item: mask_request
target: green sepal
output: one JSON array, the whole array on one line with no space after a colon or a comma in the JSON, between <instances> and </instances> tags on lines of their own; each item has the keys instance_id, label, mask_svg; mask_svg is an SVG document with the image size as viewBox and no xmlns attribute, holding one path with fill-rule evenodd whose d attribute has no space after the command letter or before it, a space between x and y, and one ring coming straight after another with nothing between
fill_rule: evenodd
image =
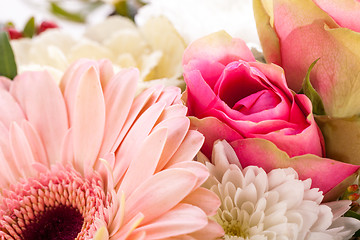
<instances>
[{"instance_id":1,"label":"green sepal","mask_svg":"<svg viewBox=\"0 0 360 240\"><path fill-rule=\"evenodd\" d=\"M26 24L23 30L23 36L25 37L32 38L35 34L36 30L35 21L34 17L31 17Z\"/></svg>"},{"instance_id":2,"label":"green sepal","mask_svg":"<svg viewBox=\"0 0 360 240\"><path fill-rule=\"evenodd\" d=\"M4 32L0 32L0 53L1 51L0 58L0 76L4 76L10 79L13 79L17 74L17 68L13 51L11 47L9 37L7 32L3 31Z\"/></svg>"},{"instance_id":3,"label":"green sepal","mask_svg":"<svg viewBox=\"0 0 360 240\"><path fill-rule=\"evenodd\" d=\"M305 94L310 100L312 103L313 109L313 113L317 115L326 115L325 109L322 101L320 96L313 87L310 80L310 75L311 71L319 59L317 59L311 64L308 70L302 85L302 88L299 93L301 94Z\"/></svg>"}]
</instances>

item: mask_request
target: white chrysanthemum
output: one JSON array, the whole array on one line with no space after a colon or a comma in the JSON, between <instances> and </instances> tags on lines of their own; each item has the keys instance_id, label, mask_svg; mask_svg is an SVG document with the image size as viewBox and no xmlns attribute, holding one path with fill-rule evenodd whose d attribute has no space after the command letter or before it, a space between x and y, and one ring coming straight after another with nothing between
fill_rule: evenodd
<instances>
[{"instance_id":1,"label":"white chrysanthemum","mask_svg":"<svg viewBox=\"0 0 360 240\"><path fill-rule=\"evenodd\" d=\"M78 38L61 29L49 30L32 39L20 39L11 41L18 67L20 72L31 69L37 70L42 69L49 70L55 79L60 80L59 77L68 66L74 61L80 58L100 59L105 58L110 59L113 63L116 69L135 67L140 69L140 88L147 88L149 84L142 81L158 79L157 83L160 82L166 85L174 85L179 86L183 85L183 81L178 80L182 74L182 70L181 61L183 52L186 46L183 40L168 20L162 17L149 19L150 20L139 29L131 20L118 16L113 16L98 24L88 27L82 37ZM145 86L141 86L142 82Z\"/></svg>"},{"instance_id":2,"label":"white chrysanthemum","mask_svg":"<svg viewBox=\"0 0 360 240\"><path fill-rule=\"evenodd\" d=\"M161 15L165 16L173 23L175 27L185 40L189 43L201 37L220 30L224 30L234 37L242 38L247 43L254 43L260 45L259 39L257 33L256 26L253 14L252 4L252 0L165 0L147 0L148 4L141 8L135 18L136 22L140 25L146 22L146 20L152 17Z\"/></svg>"},{"instance_id":3,"label":"white chrysanthemum","mask_svg":"<svg viewBox=\"0 0 360 240\"><path fill-rule=\"evenodd\" d=\"M198 160L205 163L211 174L204 186L218 195L221 200L222 204L214 218L225 230L225 239L234 239L269 240L274 239L311 240L334 239L338 240L349 239L360 227L360 221L353 218L341 217L349 208L350 201L338 201L321 204L324 195L316 189L310 188L311 180L299 180L296 171L291 168L273 170L267 174L262 168L251 166L242 169L234 151L226 141L218 141L214 147L212 161L214 165L202 154L198 154Z\"/></svg>"}]
</instances>

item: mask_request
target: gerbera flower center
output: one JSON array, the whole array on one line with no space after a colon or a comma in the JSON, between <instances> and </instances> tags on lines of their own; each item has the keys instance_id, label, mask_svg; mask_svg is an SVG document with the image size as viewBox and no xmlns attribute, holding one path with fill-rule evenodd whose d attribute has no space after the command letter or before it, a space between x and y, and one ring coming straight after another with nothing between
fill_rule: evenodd
<instances>
[{"instance_id":1,"label":"gerbera flower center","mask_svg":"<svg viewBox=\"0 0 360 240\"><path fill-rule=\"evenodd\" d=\"M31 223L27 225L22 235L25 240L71 240L75 239L80 231L81 231L84 219L77 209L62 205L58 205L60 206L48 210L37 216L36 220Z\"/></svg>"},{"instance_id":2,"label":"gerbera flower center","mask_svg":"<svg viewBox=\"0 0 360 240\"><path fill-rule=\"evenodd\" d=\"M92 176L84 177L71 168L65 168L61 166L55 166L52 170L45 173L41 173L37 178L32 178L22 181L9 189L1 189L2 195L0 210L0 239L9 239L40 240L45 239L49 240L56 239L62 240L85 239L91 239L93 234L97 231L96 221L104 222L107 215L105 211L109 205L110 197L104 192L101 181L97 175L93 174Z\"/></svg>"}]
</instances>

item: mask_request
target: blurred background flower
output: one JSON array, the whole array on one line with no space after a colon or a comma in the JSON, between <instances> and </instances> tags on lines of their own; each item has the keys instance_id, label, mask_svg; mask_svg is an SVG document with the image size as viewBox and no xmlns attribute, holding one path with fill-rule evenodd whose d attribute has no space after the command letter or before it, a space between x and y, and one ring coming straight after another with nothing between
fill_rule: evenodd
<instances>
[{"instance_id":1,"label":"blurred background flower","mask_svg":"<svg viewBox=\"0 0 360 240\"><path fill-rule=\"evenodd\" d=\"M11 41L19 71L20 72L31 69L48 69L55 77L58 81L64 70L69 66L71 62L80 58L100 59L105 58L112 60L117 71L122 68L135 67L140 70L140 78L143 88L149 85L145 81L157 79L165 79L156 81L156 83L162 83L166 85L175 85L179 86L183 85L183 81L179 80L182 74L181 58L186 45L182 39L167 19L161 17L150 19L143 27L139 28L130 20L124 17L118 16L112 16L101 22L86 28L83 36L77 37L62 29L49 30L38 36L31 39L25 38Z\"/></svg>"}]
</instances>

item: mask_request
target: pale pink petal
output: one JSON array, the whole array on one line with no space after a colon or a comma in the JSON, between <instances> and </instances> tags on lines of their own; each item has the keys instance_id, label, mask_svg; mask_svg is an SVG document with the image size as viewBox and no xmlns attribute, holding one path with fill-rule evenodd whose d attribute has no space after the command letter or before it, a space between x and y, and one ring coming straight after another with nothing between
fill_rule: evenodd
<instances>
[{"instance_id":1,"label":"pale pink petal","mask_svg":"<svg viewBox=\"0 0 360 240\"><path fill-rule=\"evenodd\" d=\"M113 146L119 134L127 117L135 95L137 79L139 78L139 72L135 69L130 69L126 70L123 70L113 77L105 89L104 93L106 109L106 126L104 134L104 138L100 152L99 156L102 156L106 153L119 146Z\"/></svg>"},{"instance_id":2,"label":"pale pink petal","mask_svg":"<svg viewBox=\"0 0 360 240\"><path fill-rule=\"evenodd\" d=\"M61 143L68 127L67 113L64 101L61 92L49 73L45 72L26 72L16 77L10 89L10 93L15 97L24 111L27 118L37 131L44 145L50 163L54 163L60 161L61 153Z\"/></svg>"},{"instance_id":3,"label":"pale pink petal","mask_svg":"<svg viewBox=\"0 0 360 240\"><path fill-rule=\"evenodd\" d=\"M175 153L171 158L164 168L168 168L177 163L192 160L196 155L203 144L204 143L204 139L203 135L199 132L194 130L189 130L183 141Z\"/></svg>"},{"instance_id":4,"label":"pale pink petal","mask_svg":"<svg viewBox=\"0 0 360 240\"><path fill-rule=\"evenodd\" d=\"M154 131L161 128L165 128L168 130L167 139L170 139L169 140L165 142L165 146L158 164L156 168L156 172L160 171L167 163L170 159L171 157L176 151L185 137L189 129L190 123L189 119L184 116L180 117L178 117L170 119L167 119L159 123L153 130Z\"/></svg>"},{"instance_id":5,"label":"pale pink petal","mask_svg":"<svg viewBox=\"0 0 360 240\"><path fill-rule=\"evenodd\" d=\"M112 197L116 200L110 208L111 208L112 214L109 216L111 217L108 224L108 229L110 233L110 237L111 237L117 233L122 226L123 224L125 209L125 195L121 192L117 192L116 194L113 190ZM144 216L141 216L141 221L143 217Z\"/></svg>"},{"instance_id":6,"label":"pale pink petal","mask_svg":"<svg viewBox=\"0 0 360 240\"><path fill-rule=\"evenodd\" d=\"M11 121L20 122L20 120L25 119L25 116L22 110L19 105L13 97L7 90L1 89L0 90L0 112L1 112L0 116L0 120L8 129L10 126Z\"/></svg>"},{"instance_id":7,"label":"pale pink petal","mask_svg":"<svg viewBox=\"0 0 360 240\"><path fill-rule=\"evenodd\" d=\"M182 104L174 104L176 105L172 105L164 109L164 110L158 120L158 123L167 120L165 119L169 119L177 117L181 117L186 116L187 111L187 107Z\"/></svg>"},{"instance_id":8,"label":"pale pink petal","mask_svg":"<svg viewBox=\"0 0 360 240\"><path fill-rule=\"evenodd\" d=\"M62 90L66 105L68 114L68 119L71 126L74 120L74 113L76 97L78 90L79 85L81 80L86 73L92 68L97 69L98 74L100 71L98 65L96 61L90 61L85 59L81 59L81 60L74 62L74 64L68 68L60 82L60 89Z\"/></svg>"},{"instance_id":9,"label":"pale pink petal","mask_svg":"<svg viewBox=\"0 0 360 240\"><path fill-rule=\"evenodd\" d=\"M157 102L162 102L160 101L166 102L166 107L168 107L173 104L177 103L181 95L181 89L177 87L168 86L170 87L166 87L161 93L158 99L157 98Z\"/></svg>"},{"instance_id":10,"label":"pale pink petal","mask_svg":"<svg viewBox=\"0 0 360 240\"><path fill-rule=\"evenodd\" d=\"M168 169L172 169L177 168L181 169L185 169L191 172L195 175L197 176L197 181L193 189L194 190L200 187L206 180L209 176L209 173L205 165L201 163L194 161L187 161L185 162L180 162L173 165Z\"/></svg>"},{"instance_id":11,"label":"pale pink petal","mask_svg":"<svg viewBox=\"0 0 360 240\"><path fill-rule=\"evenodd\" d=\"M31 149L31 151L36 161L47 166L50 166L50 163L47 158L45 149L43 144L41 141L40 137L32 125L27 121L23 121L21 125L21 127L27 139Z\"/></svg>"},{"instance_id":12,"label":"pale pink petal","mask_svg":"<svg viewBox=\"0 0 360 240\"><path fill-rule=\"evenodd\" d=\"M87 169L93 168L99 152L103 137L105 125L105 104L98 73L95 68L90 68L81 78L76 96L73 126L74 146L75 168L82 173Z\"/></svg>"},{"instance_id":13,"label":"pale pink petal","mask_svg":"<svg viewBox=\"0 0 360 240\"><path fill-rule=\"evenodd\" d=\"M31 148L27 139L24 133L19 126L19 125L15 123L15 122L11 124L10 129L9 135L10 145L13 156L14 162L22 177L26 178L28 176L33 176L34 173L31 166L34 162L35 164L35 159L32 153Z\"/></svg>"},{"instance_id":14,"label":"pale pink petal","mask_svg":"<svg viewBox=\"0 0 360 240\"><path fill-rule=\"evenodd\" d=\"M334 0L330 1L326 0L313 0L318 6L332 17L341 27L347 28L360 33L359 15L360 17L360 2L357 0Z\"/></svg>"},{"instance_id":15,"label":"pale pink petal","mask_svg":"<svg viewBox=\"0 0 360 240\"><path fill-rule=\"evenodd\" d=\"M166 145L166 140L168 136L168 129L164 128L161 128L156 131L152 132L144 141L141 147L137 153L134 159L131 163L121 183L119 190L123 192L128 197L134 190L138 186L151 177L154 173L159 161L160 157L165 149L164 148Z\"/></svg>"},{"instance_id":16,"label":"pale pink petal","mask_svg":"<svg viewBox=\"0 0 360 240\"><path fill-rule=\"evenodd\" d=\"M8 159L6 159L0 147L0 165L1 163L0 172L1 176L0 181L0 187L3 188L9 187L10 185L16 183L16 182L20 176L19 170L16 168L14 168L15 164L14 161L8 161Z\"/></svg>"},{"instance_id":17,"label":"pale pink petal","mask_svg":"<svg viewBox=\"0 0 360 240\"><path fill-rule=\"evenodd\" d=\"M70 164L74 165L74 145L73 130L74 129L70 128L65 135L65 136L63 139L61 146L62 151L61 154L61 163L65 165Z\"/></svg>"},{"instance_id":18,"label":"pale pink petal","mask_svg":"<svg viewBox=\"0 0 360 240\"><path fill-rule=\"evenodd\" d=\"M140 212L138 212L135 216L128 220L126 223L115 235L112 236L111 235L109 240L127 239L128 236L132 233L135 228L137 228L144 218L144 215Z\"/></svg>"},{"instance_id":19,"label":"pale pink petal","mask_svg":"<svg viewBox=\"0 0 360 240\"><path fill-rule=\"evenodd\" d=\"M219 199L215 193L205 188L201 187L191 193L185 198L184 198L182 202L190 204L196 206L200 208L204 211L207 216L212 216L216 214L217 210L221 204L221 203Z\"/></svg>"},{"instance_id":20,"label":"pale pink petal","mask_svg":"<svg viewBox=\"0 0 360 240\"><path fill-rule=\"evenodd\" d=\"M161 92L162 88L161 86L155 86L157 87L152 87L147 89L137 96L134 100L126 120L118 137L111 152L115 152L120 144L121 143L136 119L137 118L138 118L141 112L143 112L153 104L155 103Z\"/></svg>"},{"instance_id":21,"label":"pale pink petal","mask_svg":"<svg viewBox=\"0 0 360 240\"><path fill-rule=\"evenodd\" d=\"M152 239L165 239L173 236L180 235L193 232L198 230L204 227L208 222L207 217L202 210L197 207L187 204L178 204L178 205L158 218L153 220L150 224L142 225L135 230L134 233L140 231L146 231L147 238Z\"/></svg>"},{"instance_id":22,"label":"pale pink petal","mask_svg":"<svg viewBox=\"0 0 360 240\"><path fill-rule=\"evenodd\" d=\"M111 61L107 59L103 59L98 61L100 72L100 80L102 88L102 89L106 89L107 85L114 75L114 70Z\"/></svg>"},{"instance_id":23,"label":"pale pink petal","mask_svg":"<svg viewBox=\"0 0 360 240\"><path fill-rule=\"evenodd\" d=\"M197 181L197 176L191 172L183 169L168 169L158 173L142 184L126 199L125 222L127 222L139 212L144 213L144 219L142 225L147 223L168 211L175 206L186 196L192 191ZM156 204L156 208L152 207Z\"/></svg>"},{"instance_id":24,"label":"pale pink petal","mask_svg":"<svg viewBox=\"0 0 360 240\"><path fill-rule=\"evenodd\" d=\"M201 240L220 239L224 236L224 231L222 227L219 224L212 220L209 220L208 224L202 229L193 233L189 234L191 236L195 239L197 240Z\"/></svg>"},{"instance_id":25,"label":"pale pink petal","mask_svg":"<svg viewBox=\"0 0 360 240\"><path fill-rule=\"evenodd\" d=\"M146 110L133 125L127 134L125 139L120 146L116 154L116 162L114 170L113 169L115 182L118 182L128 167L131 161L134 161L138 147L139 149L142 142L143 142L145 137L149 134L160 115L166 105L163 103L156 103ZM131 151L128 150L131 149Z\"/></svg>"},{"instance_id":26,"label":"pale pink petal","mask_svg":"<svg viewBox=\"0 0 360 240\"><path fill-rule=\"evenodd\" d=\"M0 77L0 88L5 90L9 91L10 87L12 81L9 79L5 77L1 76Z\"/></svg>"}]
</instances>

